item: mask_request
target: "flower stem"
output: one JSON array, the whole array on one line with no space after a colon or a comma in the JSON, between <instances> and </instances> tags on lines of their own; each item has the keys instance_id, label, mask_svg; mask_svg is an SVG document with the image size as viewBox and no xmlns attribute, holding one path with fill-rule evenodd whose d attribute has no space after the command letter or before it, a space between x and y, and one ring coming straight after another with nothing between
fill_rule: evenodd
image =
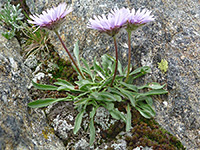
<instances>
[{"instance_id":1,"label":"flower stem","mask_svg":"<svg viewBox=\"0 0 200 150\"><path fill-rule=\"evenodd\" d=\"M112 81L110 86L112 87L114 81L116 76L118 65L118 55L117 46L116 37L115 36L113 37L114 41L115 48L116 58L116 62L114 74Z\"/></svg>"},{"instance_id":2,"label":"flower stem","mask_svg":"<svg viewBox=\"0 0 200 150\"><path fill-rule=\"evenodd\" d=\"M125 81L126 83L128 81L130 70L131 56L131 31L127 31L128 33L128 46L129 50L128 55L128 66L127 73Z\"/></svg>"},{"instance_id":3,"label":"flower stem","mask_svg":"<svg viewBox=\"0 0 200 150\"><path fill-rule=\"evenodd\" d=\"M55 32L59 39L62 45L66 51L69 56L71 60L75 66L77 70L83 79L85 79L85 78L80 70L72 56L66 47L63 41L58 33L58 31L55 31Z\"/></svg>"}]
</instances>

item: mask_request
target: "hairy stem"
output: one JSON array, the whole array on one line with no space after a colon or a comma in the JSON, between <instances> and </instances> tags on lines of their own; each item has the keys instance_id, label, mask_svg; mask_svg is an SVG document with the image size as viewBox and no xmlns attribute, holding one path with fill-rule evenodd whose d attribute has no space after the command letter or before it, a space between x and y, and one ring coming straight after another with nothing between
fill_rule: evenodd
<instances>
[{"instance_id":1,"label":"hairy stem","mask_svg":"<svg viewBox=\"0 0 200 150\"><path fill-rule=\"evenodd\" d=\"M129 77L130 71L131 55L131 31L127 31L128 33L128 46L129 50L128 55L128 66L127 73L126 77L125 82L127 82Z\"/></svg>"},{"instance_id":2,"label":"hairy stem","mask_svg":"<svg viewBox=\"0 0 200 150\"><path fill-rule=\"evenodd\" d=\"M112 81L110 86L112 87L114 81L116 76L118 65L118 53L117 46L116 37L115 36L113 37L114 41L115 48L116 58L116 62L114 74Z\"/></svg>"},{"instance_id":3,"label":"hairy stem","mask_svg":"<svg viewBox=\"0 0 200 150\"><path fill-rule=\"evenodd\" d=\"M69 56L71 60L75 66L77 70L83 79L85 79L85 78L80 70L72 56L66 47L63 41L57 31L55 31L55 32L59 39L62 45L66 51Z\"/></svg>"}]
</instances>

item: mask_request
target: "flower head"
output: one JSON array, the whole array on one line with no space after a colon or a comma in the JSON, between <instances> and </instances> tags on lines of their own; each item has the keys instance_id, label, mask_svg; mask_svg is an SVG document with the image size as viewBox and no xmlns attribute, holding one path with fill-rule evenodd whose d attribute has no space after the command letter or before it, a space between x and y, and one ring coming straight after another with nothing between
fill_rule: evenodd
<instances>
[{"instance_id":1,"label":"flower head","mask_svg":"<svg viewBox=\"0 0 200 150\"><path fill-rule=\"evenodd\" d=\"M133 8L130 13L128 17L128 26L127 28L131 29L129 30L134 30L140 26L152 21L156 20L155 19L153 15L150 15L151 13L152 12L146 9L143 9L141 12L141 9L138 9L137 13L134 8Z\"/></svg>"},{"instance_id":2,"label":"flower head","mask_svg":"<svg viewBox=\"0 0 200 150\"><path fill-rule=\"evenodd\" d=\"M129 15L129 10L124 8L119 9L118 7L110 12L107 17L103 14L102 16L96 16L92 17L95 19L90 18L89 21L88 28L94 29L100 31L100 32L104 32L111 36L115 36L124 25L127 21L127 17L125 17Z\"/></svg>"},{"instance_id":3,"label":"flower head","mask_svg":"<svg viewBox=\"0 0 200 150\"><path fill-rule=\"evenodd\" d=\"M67 7L67 5L66 3L62 3L60 4L56 7L50 8L52 9L47 9L47 10L42 12L42 14L38 15L39 14L34 15L30 15L30 18L33 20L28 20L28 22L39 26L42 27L47 28L51 30L54 30L58 28L61 24L62 23L64 22L64 19L68 13L72 12L72 8L71 7Z\"/></svg>"}]
</instances>

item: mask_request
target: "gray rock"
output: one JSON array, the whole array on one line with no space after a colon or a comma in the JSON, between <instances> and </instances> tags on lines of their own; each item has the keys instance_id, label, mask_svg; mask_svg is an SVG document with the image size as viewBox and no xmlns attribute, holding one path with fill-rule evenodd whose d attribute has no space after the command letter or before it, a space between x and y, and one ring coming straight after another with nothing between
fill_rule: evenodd
<instances>
[{"instance_id":1,"label":"gray rock","mask_svg":"<svg viewBox=\"0 0 200 150\"><path fill-rule=\"evenodd\" d=\"M96 111L96 114L94 118L94 121L101 126L101 129L106 130L108 130L109 129L111 125L113 125L116 121L115 119L111 118L109 111L107 110L103 107L99 107Z\"/></svg>"},{"instance_id":2,"label":"gray rock","mask_svg":"<svg viewBox=\"0 0 200 150\"><path fill-rule=\"evenodd\" d=\"M55 136L54 131L47 123L45 115L43 111L41 110L30 109L27 105L31 100L29 96L27 88L30 83L31 75L30 69L26 67L23 63L22 58L19 54L20 47L16 39L9 40L11 41L6 40L0 33L0 149L2 150L6 149L13 150L51 150L64 150L65 148L62 142Z\"/></svg>"},{"instance_id":3,"label":"gray rock","mask_svg":"<svg viewBox=\"0 0 200 150\"><path fill-rule=\"evenodd\" d=\"M140 147L135 148L132 150L152 150L152 148L150 147L144 147L140 146Z\"/></svg>"},{"instance_id":4,"label":"gray rock","mask_svg":"<svg viewBox=\"0 0 200 150\"><path fill-rule=\"evenodd\" d=\"M127 148L127 144L125 140L118 140L118 141L110 146L113 148L115 149L113 150L126 150Z\"/></svg>"},{"instance_id":5,"label":"gray rock","mask_svg":"<svg viewBox=\"0 0 200 150\"><path fill-rule=\"evenodd\" d=\"M75 145L75 148L73 149L78 150L89 150L90 148L90 146L88 142L84 139L80 139Z\"/></svg>"},{"instance_id":6,"label":"gray rock","mask_svg":"<svg viewBox=\"0 0 200 150\"><path fill-rule=\"evenodd\" d=\"M139 0L141 1L131 0L124 1L120 0L98 0L94 1L84 0L67 1L70 5L72 3L74 11L69 16L66 22L60 30L60 33L70 51L72 51L74 43L79 40L80 51L82 57L86 58L89 62L93 61L94 56L100 57L102 54L107 53L114 55L114 48L112 38L109 37L96 31L87 29L86 26L88 22L88 19L94 15L100 15L108 12L113 8L117 7L142 8L147 8L153 10L152 14L156 17L155 21L139 29L132 34L132 65L136 67L148 65L152 68L151 76L145 77L146 81L144 82L155 81L161 83L167 83L167 88L169 92L168 96L158 97L155 103L157 114L157 120L162 126L180 139L187 148L192 150L199 149L200 145L200 114L199 110L200 106L200 75L200 55L199 57L200 49L200 5L199 0L168 0L164 1L160 0L153 1ZM25 0L33 13L40 12L45 8L58 4L62 0L49 1L51 0L37 0L33 5L32 0ZM118 36L118 43L120 59L125 66L127 63L127 35L125 31L122 31ZM157 63L161 61L161 59L167 59L169 66L168 71L164 75L157 67ZM52 34L52 40L56 50L63 54L63 49L55 34ZM167 106L162 103L164 101L168 102Z\"/></svg>"}]
</instances>

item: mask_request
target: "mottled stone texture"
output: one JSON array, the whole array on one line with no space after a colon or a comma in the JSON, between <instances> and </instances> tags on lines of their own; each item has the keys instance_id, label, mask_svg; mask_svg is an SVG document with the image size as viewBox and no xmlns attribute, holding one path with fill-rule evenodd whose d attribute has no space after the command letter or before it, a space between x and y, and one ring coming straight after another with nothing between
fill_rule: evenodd
<instances>
[{"instance_id":1,"label":"mottled stone texture","mask_svg":"<svg viewBox=\"0 0 200 150\"><path fill-rule=\"evenodd\" d=\"M74 10L72 14L70 14L65 24L61 27L60 32L68 48L72 51L74 42L78 39L82 58L85 57L88 61L92 61L95 56L99 57L105 53L114 54L114 48L112 38L92 30L86 28L89 18L93 15L101 15L102 13L106 13L111 9L116 7L143 8L149 8L157 19L153 22L141 28L132 34L132 64L136 67L145 65L149 65L153 69L151 76L145 80L150 81L156 81L162 83L167 83L167 88L169 92L168 97L162 97L162 100L156 102L155 105L157 112L157 120L161 125L180 139L187 148L192 150L200 148L200 114L199 110L200 106L200 75L200 55L200 1L198 0L94 0L67 0L67 4L72 4ZM63 0L34 0L26 0L31 12L34 13L39 13L44 9L57 4ZM125 31L122 31L118 39L120 59L126 66L127 54L127 35ZM169 70L164 74L158 69L157 64L161 59L166 59L169 64ZM52 39L57 51L64 51L54 34L53 35ZM168 105L163 104L164 99Z\"/></svg>"},{"instance_id":2,"label":"mottled stone texture","mask_svg":"<svg viewBox=\"0 0 200 150\"><path fill-rule=\"evenodd\" d=\"M55 136L52 128L48 126L44 113L40 110L34 110L30 109L27 105L31 100L28 94L27 88L30 82L31 77L31 73L29 69L23 64L22 58L19 54L20 47L17 40L13 38L12 40L8 41L0 34L0 150L51 150L63 150L65 149L62 142Z\"/></svg>"}]
</instances>

